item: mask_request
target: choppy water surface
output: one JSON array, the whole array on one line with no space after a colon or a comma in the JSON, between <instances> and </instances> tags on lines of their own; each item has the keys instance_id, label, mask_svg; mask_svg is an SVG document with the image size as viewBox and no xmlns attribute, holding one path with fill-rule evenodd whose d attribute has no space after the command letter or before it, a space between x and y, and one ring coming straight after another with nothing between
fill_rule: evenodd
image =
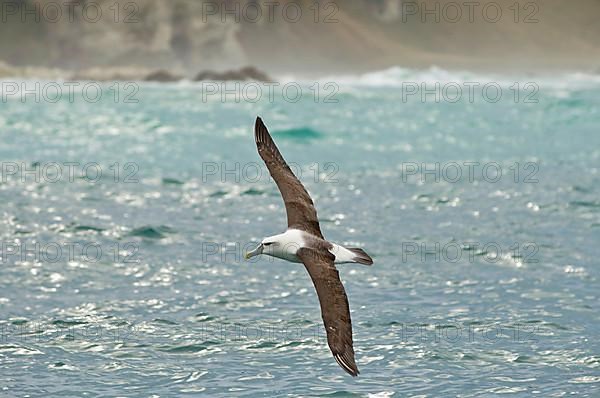
<instances>
[{"instance_id":1,"label":"choppy water surface","mask_svg":"<svg viewBox=\"0 0 600 398\"><path fill-rule=\"evenodd\" d=\"M497 103L463 97L457 102L403 98L403 88L383 73L342 82L332 104L308 94L293 104L276 95L253 102L204 98L200 84L141 85L134 104L105 95L97 104L64 98L54 103L10 99L0 104L0 155L3 165L0 187L0 234L2 256L0 278L0 396L422 396L598 396L600 392L600 316L598 310L600 219L600 87L578 75L566 83L539 81L538 102L515 101L509 76L501 83L505 94ZM279 194L256 153L251 130L257 114L264 118L288 162L292 163L315 199L325 235L333 241L365 248L375 259L374 267L340 266L352 311L359 378L347 377L329 354L314 289L303 266L264 258L246 263L241 258L246 245L285 229L285 215ZM413 81L436 80L416 74Z\"/></svg>"}]
</instances>

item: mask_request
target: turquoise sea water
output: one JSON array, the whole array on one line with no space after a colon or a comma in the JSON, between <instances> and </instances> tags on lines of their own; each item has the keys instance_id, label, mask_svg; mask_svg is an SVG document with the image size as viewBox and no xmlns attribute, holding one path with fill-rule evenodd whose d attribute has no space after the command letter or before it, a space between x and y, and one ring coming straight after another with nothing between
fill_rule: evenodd
<instances>
[{"instance_id":1,"label":"turquoise sea water","mask_svg":"<svg viewBox=\"0 0 600 398\"><path fill-rule=\"evenodd\" d=\"M103 98L94 103L65 95L56 102L9 95L0 104L0 204L0 396L361 396L430 397L453 396L600 396L600 314L598 310L600 219L600 85L596 76L566 75L550 77L455 74L437 69L422 72L394 69L359 77L329 78L318 82L321 92L316 96L314 82L300 82L304 95L295 103L276 90L273 98L219 98L199 83L157 84L137 83L132 87L102 85ZM314 289L303 266L265 258L247 262L241 259L245 246L285 229L285 214L279 194L256 153L252 128L256 116L261 114L284 155L314 197L324 234L332 241L364 248L375 260L374 266L344 265L339 267L351 306L357 362L362 375L352 379L339 368L329 353ZM472 102L465 91L455 103L455 84L464 89L466 82L497 82L504 95L495 103L476 89ZM414 84L441 82L442 98L407 94Z\"/></svg>"}]
</instances>

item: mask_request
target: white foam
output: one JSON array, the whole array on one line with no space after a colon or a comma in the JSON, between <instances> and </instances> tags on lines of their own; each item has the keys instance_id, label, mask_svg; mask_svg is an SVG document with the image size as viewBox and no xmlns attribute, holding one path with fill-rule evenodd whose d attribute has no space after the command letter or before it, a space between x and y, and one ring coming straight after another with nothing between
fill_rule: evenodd
<instances>
[{"instance_id":1,"label":"white foam","mask_svg":"<svg viewBox=\"0 0 600 398\"><path fill-rule=\"evenodd\" d=\"M317 80L321 83L334 82L341 86L356 87L400 87L404 84L409 83L441 84L456 83L460 84L475 82L483 84L490 83L496 83L503 87L509 87L517 83L534 83L544 88L553 88L558 90L567 91L600 85L600 74L596 74L581 72L569 72L526 74L510 73L505 74L472 72L467 70L450 71L436 66L424 69L415 69L396 66L387 69L360 74L330 75ZM302 82L302 79L298 79L291 75L287 75L280 78L280 82Z\"/></svg>"}]
</instances>

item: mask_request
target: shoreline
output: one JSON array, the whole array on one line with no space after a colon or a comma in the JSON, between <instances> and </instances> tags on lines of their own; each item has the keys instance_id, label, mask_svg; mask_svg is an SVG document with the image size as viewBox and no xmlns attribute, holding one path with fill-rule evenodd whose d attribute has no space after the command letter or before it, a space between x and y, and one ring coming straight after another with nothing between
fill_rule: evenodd
<instances>
[{"instance_id":1,"label":"shoreline","mask_svg":"<svg viewBox=\"0 0 600 398\"><path fill-rule=\"evenodd\" d=\"M89 81L102 82L127 81L157 83L170 83L212 81L222 82L233 81L265 83L269 82L310 81L340 80L346 82L353 79L359 79L372 75L383 74L397 70L410 74L428 73L471 74L505 77L518 76L529 76L533 78L545 78L578 74L594 76L600 76L600 68L589 67L585 68L564 67L557 67L539 68L534 71L515 67L509 68L495 68L448 66L448 67L435 64L417 66L405 65L393 65L377 69L358 69L354 71L339 71L332 73L326 71L319 73L284 71L280 73L265 73L258 69L264 76L258 79L238 75L228 76L232 71L224 71L200 70L195 76L204 75L218 78L207 78L197 79L194 75L186 74L180 70L167 70L163 68L153 68L134 66L103 68L98 67L79 70L73 70L35 66L18 67L10 65L0 60L0 82L9 79L32 80Z\"/></svg>"}]
</instances>

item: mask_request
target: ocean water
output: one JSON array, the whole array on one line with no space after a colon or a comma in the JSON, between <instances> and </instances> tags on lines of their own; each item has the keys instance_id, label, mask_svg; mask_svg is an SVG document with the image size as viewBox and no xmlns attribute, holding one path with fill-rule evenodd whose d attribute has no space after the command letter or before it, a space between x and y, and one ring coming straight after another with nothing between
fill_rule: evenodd
<instances>
[{"instance_id":1,"label":"ocean water","mask_svg":"<svg viewBox=\"0 0 600 398\"><path fill-rule=\"evenodd\" d=\"M100 86L103 98L82 94L80 85L69 99L63 82L41 82L39 102L32 93L21 98L23 87L36 90L34 81L10 82L3 82L0 106L0 204L0 397L112 396L145 397L197 396L464 397L489 396L600 397L600 314L598 310L600 266L600 78L590 75L506 76L448 72L437 68L421 71L396 68L367 75L330 77L314 82L286 77L287 94L276 88L270 99L264 87L246 85L222 98L213 85L186 82L171 84L139 83ZM353 264L338 266L350 301L359 378L351 378L340 369L329 353L315 292L303 266L265 258L243 261L243 250L268 235L282 232L286 225L283 204L254 147L253 125L256 115L262 116L283 154L313 195L326 239L363 248L376 260L372 268ZM65 91L56 99L56 85Z\"/></svg>"}]
</instances>

